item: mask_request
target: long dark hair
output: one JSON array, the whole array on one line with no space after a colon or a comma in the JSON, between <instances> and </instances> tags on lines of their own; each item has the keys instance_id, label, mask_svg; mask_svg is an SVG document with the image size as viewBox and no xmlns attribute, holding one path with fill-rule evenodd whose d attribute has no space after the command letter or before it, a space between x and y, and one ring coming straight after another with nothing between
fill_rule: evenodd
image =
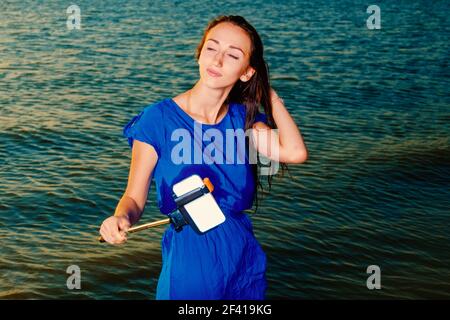
<instances>
[{"instance_id":1,"label":"long dark hair","mask_svg":"<svg viewBox=\"0 0 450 320\"><path fill-rule=\"evenodd\" d=\"M270 97L269 68L263 56L264 50L262 40L254 27L241 16L232 15L226 16L221 15L211 20L205 29L203 36L197 48L195 56L198 61L207 35L210 30L220 23L224 22L228 22L240 27L247 33L251 40L252 44L250 58L250 66L255 69L255 73L249 81L243 82L239 79L235 84L229 94L225 102L228 103L231 101L243 104L246 108L245 130L252 128L259 106L262 106L263 110L267 117L269 127L276 129L277 127L272 115L272 105ZM257 183L256 198L256 213L258 206L258 187L263 191L263 187L261 183L257 164L251 164L254 176ZM288 169L286 164L280 163L282 175L284 175L284 171ZM268 174L267 179L270 191L273 176Z\"/></svg>"}]
</instances>

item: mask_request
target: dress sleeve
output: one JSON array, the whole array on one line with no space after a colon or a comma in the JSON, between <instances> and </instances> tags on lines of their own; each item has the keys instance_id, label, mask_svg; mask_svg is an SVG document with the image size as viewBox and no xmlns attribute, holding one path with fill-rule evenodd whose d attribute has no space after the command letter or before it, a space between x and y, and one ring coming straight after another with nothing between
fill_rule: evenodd
<instances>
[{"instance_id":1,"label":"dress sleeve","mask_svg":"<svg viewBox=\"0 0 450 320\"><path fill-rule=\"evenodd\" d=\"M123 133L124 137L128 138L128 143L131 149L135 139L153 146L159 157L161 157L161 146L164 145L164 130L162 114L161 110L154 106L148 106L140 113L132 118L129 122L123 129Z\"/></svg>"}]
</instances>

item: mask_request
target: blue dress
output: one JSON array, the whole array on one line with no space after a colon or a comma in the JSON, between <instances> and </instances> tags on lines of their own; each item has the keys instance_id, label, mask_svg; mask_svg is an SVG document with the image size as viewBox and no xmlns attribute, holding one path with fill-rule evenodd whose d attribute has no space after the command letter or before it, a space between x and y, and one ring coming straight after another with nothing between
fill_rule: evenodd
<instances>
[{"instance_id":1,"label":"blue dress","mask_svg":"<svg viewBox=\"0 0 450 320\"><path fill-rule=\"evenodd\" d=\"M152 145L158 155L158 160L151 177L155 183L158 207L162 213L166 215L177 208L172 196L172 185L193 174L197 174L202 178L208 177L214 186L213 195L226 217L225 222L201 235L195 232L190 226L186 226L178 233L171 224L165 231L161 242L162 248L162 268L157 287L156 299L242 299L257 300L265 298L266 282L266 256L254 235L251 220L243 210L252 208L256 187L255 181L244 146L238 143L238 137L234 138L233 144L226 135L226 129L233 129L240 133L244 132L246 110L244 104L230 103L226 116L217 124L200 124L189 115L170 97L146 107L125 126L123 132L131 147L135 139ZM256 121L268 122L264 114L258 113ZM216 138L221 134L223 138Z\"/></svg>"}]
</instances>

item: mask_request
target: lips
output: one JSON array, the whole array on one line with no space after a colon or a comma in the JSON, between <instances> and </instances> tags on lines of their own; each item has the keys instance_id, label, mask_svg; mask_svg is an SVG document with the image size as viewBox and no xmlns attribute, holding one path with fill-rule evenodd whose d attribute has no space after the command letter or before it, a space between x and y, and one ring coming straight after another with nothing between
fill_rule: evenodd
<instances>
[{"instance_id":1,"label":"lips","mask_svg":"<svg viewBox=\"0 0 450 320\"><path fill-rule=\"evenodd\" d=\"M219 77L223 75L221 74L220 73L213 70L209 68L207 68L207 71L210 76L215 77Z\"/></svg>"}]
</instances>

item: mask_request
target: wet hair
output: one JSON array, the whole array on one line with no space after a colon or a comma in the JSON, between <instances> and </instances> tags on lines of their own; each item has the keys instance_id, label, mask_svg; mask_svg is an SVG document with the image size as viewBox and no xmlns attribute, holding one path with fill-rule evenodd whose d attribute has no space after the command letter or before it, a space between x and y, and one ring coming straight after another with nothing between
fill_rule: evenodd
<instances>
[{"instance_id":1,"label":"wet hair","mask_svg":"<svg viewBox=\"0 0 450 320\"><path fill-rule=\"evenodd\" d=\"M226 22L231 23L239 27L245 31L251 40L250 65L256 70L251 79L244 83L240 79L236 82L224 103L235 102L245 105L246 111L245 130L252 128L255 119L260 106L262 107L268 121L267 125L273 129L277 128L272 112L272 105L270 97L269 68L263 56L264 50L262 41L256 29L245 19L242 16L232 15L225 16L221 15L210 21L204 31L203 36L197 48L195 56L198 61L206 39L208 32L218 24ZM256 213L258 206L258 187L264 194L264 189L261 183L258 173L258 164L251 164L252 170L257 184L256 195ZM280 163L282 176L284 176L284 171L288 169L286 164ZM273 175L268 175L267 180L269 187L270 192Z\"/></svg>"}]
</instances>

